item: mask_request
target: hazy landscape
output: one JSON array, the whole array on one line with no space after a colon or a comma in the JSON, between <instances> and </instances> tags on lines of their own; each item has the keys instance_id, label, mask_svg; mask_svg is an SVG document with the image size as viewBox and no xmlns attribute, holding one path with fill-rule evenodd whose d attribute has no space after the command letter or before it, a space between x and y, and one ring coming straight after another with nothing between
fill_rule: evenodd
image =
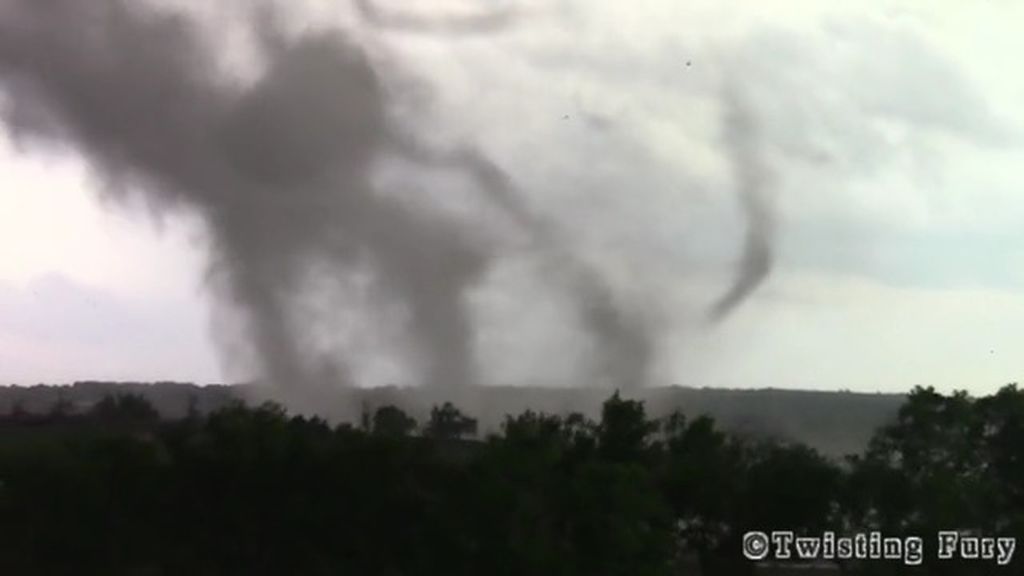
<instances>
[{"instance_id":1,"label":"hazy landscape","mask_svg":"<svg viewBox=\"0 0 1024 576\"><path fill-rule=\"evenodd\" d=\"M927 574L948 575L1019 574L1014 545L1024 526L1020 448L1024 435L1024 393L1012 385L981 399L918 387L907 397L765 391L657 390L641 402L614 393L601 400L595 414L545 412L543 405L587 409L600 392L524 390L517 401L533 408L506 416L488 432L486 423L449 402L431 405L427 414L408 413L391 402L425 406L431 399L391 390L353 395L364 407L357 422L331 422L316 416L295 415L271 401L249 406L235 396L245 388L83 383L68 387L5 388L3 398L10 406L0 418L0 563L5 574L277 574L294 571L316 574L573 574L642 575ZM808 539L828 534L848 541L846 556L822 547L779 562L759 563L749 535L783 530ZM967 526L956 538L991 537L991 556L961 550L946 560L933 536L952 526ZM871 438L842 438L843 457L821 452L848 430ZM699 402L736 424L722 425L693 407ZM748 419L753 401L774 417ZM882 535L899 547L881 556ZM661 405L660 415L647 409L647 401ZM691 410L668 410L675 400ZM873 433L865 424L882 419ZM818 409L817 418L796 417Z\"/></svg>"},{"instance_id":2,"label":"hazy landscape","mask_svg":"<svg viewBox=\"0 0 1024 576\"><path fill-rule=\"evenodd\" d=\"M644 401L649 415L660 418L676 410L690 417L711 416L726 430L755 439L773 439L803 443L835 458L862 452L875 430L893 421L905 395L782 390L725 390L673 387L626 391L622 397ZM420 421L425 420L433 406L449 401L478 419L481 433L498 431L506 416L519 414L529 410L556 415L565 415L576 412L591 418L598 416L601 405L614 391L609 389L564 389L513 387L484 387L471 393L453 394L435 390L386 388L334 392L326 396L311 414L356 424L364 408L371 413L381 406L398 406ZM0 387L0 413L10 413L16 407L31 413L44 414L62 400L78 411L88 411L105 397L120 394L136 394L147 399L165 418L183 418L191 405L203 413L226 407L237 399L256 404L272 395L273 390L261 390L255 386L196 385L181 383L139 383L79 382L63 386Z\"/></svg>"}]
</instances>

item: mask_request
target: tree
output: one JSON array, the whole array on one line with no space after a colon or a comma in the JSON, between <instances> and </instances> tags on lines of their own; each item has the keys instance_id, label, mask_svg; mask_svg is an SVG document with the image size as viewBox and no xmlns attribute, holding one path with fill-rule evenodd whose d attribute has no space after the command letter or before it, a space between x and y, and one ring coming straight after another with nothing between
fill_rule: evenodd
<instances>
[{"instance_id":1,"label":"tree","mask_svg":"<svg viewBox=\"0 0 1024 576\"><path fill-rule=\"evenodd\" d=\"M417 424L415 420L397 407L389 405L379 408L374 414L372 422L372 431L374 435L391 438L400 438L408 436L415 431Z\"/></svg>"},{"instance_id":2,"label":"tree","mask_svg":"<svg viewBox=\"0 0 1024 576\"><path fill-rule=\"evenodd\" d=\"M9 415L13 421L21 421L29 419L30 414L26 408L25 403L23 399L18 399L13 402Z\"/></svg>"},{"instance_id":3,"label":"tree","mask_svg":"<svg viewBox=\"0 0 1024 576\"><path fill-rule=\"evenodd\" d=\"M67 399L62 390L58 395L57 399L50 408L49 415L50 418L58 420L66 418L74 414L74 405Z\"/></svg>"},{"instance_id":4,"label":"tree","mask_svg":"<svg viewBox=\"0 0 1024 576\"><path fill-rule=\"evenodd\" d=\"M430 419L424 430L424 435L429 438L440 439L456 439L476 434L477 428L477 420L464 415L450 402L446 402L440 407L434 406L431 411Z\"/></svg>"},{"instance_id":5,"label":"tree","mask_svg":"<svg viewBox=\"0 0 1024 576\"><path fill-rule=\"evenodd\" d=\"M1012 383L998 391L995 395L978 400L975 407L982 422L983 443L979 448L984 451L990 483L988 509L995 530L1008 530L1018 533L1024 533L1024 453L1021 448L1024 444L1024 392Z\"/></svg>"},{"instance_id":6,"label":"tree","mask_svg":"<svg viewBox=\"0 0 1024 576\"><path fill-rule=\"evenodd\" d=\"M841 479L841 472L837 466L812 449L802 445L764 443L751 450L743 479L743 503L741 520L745 523L744 530L767 526L779 529L818 534L827 529L834 529L834 513L838 505L837 495Z\"/></svg>"},{"instance_id":7,"label":"tree","mask_svg":"<svg viewBox=\"0 0 1024 576\"><path fill-rule=\"evenodd\" d=\"M137 394L118 394L106 396L90 410L89 415L101 422L115 424L151 424L159 421L159 414L146 398Z\"/></svg>"},{"instance_id":8,"label":"tree","mask_svg":"<svg viewBox=\"0 0 1024 576\"><path fill-rule=\"evenodd\" d=\"M598 445L602 456L617 461L631 461L638 462L643 459L648 447L648 441L657 429L657 424L647 420L642 401L623 400L617 391L602 405L602 415L598 430Z\"/></svg>"},{"instance_id":9,"label":"tree","mask_svg":"<svg viewBox=\"0 0 1024 576\"><path fill-rule=\"evenodd\" d=\"M932 534L952 528L993 534L998 510L990 499L1000 492L992 474L986 432L991 427L975 400L962 390L946 397L931 388L916 387L900 409L895 422L877 431L864 457L851 459L852 468L845 497L847 516L861 529L874 529L893 534ZM982 567L953 561L936 562L934 557L926 555L925 564L931 574L978 574Z\"/></svg>"},{"instance_id":10,"label":"tree","mask_svg":"<svg viewBox=\"0 0 1024 576\"><path fill-rule=\"evenodd\" d=\"M704 573L729 572L733 567L719 567L717 555L730 559L737 557L734 549L724 550L730 531L735 525L742 509L741 498L746 463L744 446L716 428L714 420L706 416L698 417L688 424L684 416L677 412L666 418L664 428L665 433L666 459L662 469L661 488L672 509L683 548L696 553Z\"/></svg>"},{"instance_id":11,"label":"tree","mask_svg":"<svg viewBox=\"0 0 1024 576\"><path fill-rule=\"evenodd\" d=\"M185 420L191 422L195 422L199 420L202 414L198 396L194 393L190 393L187 398Z\"/></svg>"}]
</instances>

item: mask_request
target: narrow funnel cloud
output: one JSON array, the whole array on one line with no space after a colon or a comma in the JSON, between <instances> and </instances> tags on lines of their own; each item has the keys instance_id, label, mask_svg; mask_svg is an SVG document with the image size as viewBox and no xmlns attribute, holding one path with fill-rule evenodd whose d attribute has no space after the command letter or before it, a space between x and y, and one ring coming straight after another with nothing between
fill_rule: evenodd
<instances>
[{"instance_id":1,"label":"narrow funnel cloud","mask_svg":"<svg viewBox=\"0 0 1024 576\"><path fill-rule=\"evenodd\" d=\"M733 312L766 280L773 268L776 225L772 194L773 176L765 164L763 145L752 110L736 87L730 87L724 93L724 140L728 150L739 201L746 220L746 230L743 245L743 251L733 283L723 296L715 303L709 312L709 320L714 323L721 322Z\"/></svg>"},{"instance_id":2,"label":"narrow funnel cloud","mask_svg":"<svg viewBox=\"0 0 1024 576\"><path fill-rule=\"evenodd\" d=\"M594 344L596 360L592 376L602 385L611 387L638 388L650 384L651 370L655 354L655 331L647 319L621 303L612 287L600 273L566 248L568 243L560 236L556 227L533 210L515 190L504 174L491 162L474 151L464 151L443 159L434 155L433 161L452 163L479 180L488 199L529 236L530 246L540 257L545 265L545 275L573 296L582 327Z\"/></svg>"}]
</instances>

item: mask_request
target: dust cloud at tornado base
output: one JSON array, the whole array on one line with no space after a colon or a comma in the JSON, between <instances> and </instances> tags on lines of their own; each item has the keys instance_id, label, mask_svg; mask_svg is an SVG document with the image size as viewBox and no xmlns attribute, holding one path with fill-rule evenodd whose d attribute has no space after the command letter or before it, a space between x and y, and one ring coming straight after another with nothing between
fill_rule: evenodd
<instances>
[{"instance_id":1,"label":"dust cloud at tornado base","mask_svg":"<svg viewBox=\"0 0 1024 576\"><path fill-rule=\"evenodd\" d=\"M509 176L468 144L438 152L414 142L415 127L399 125L387 106L396 95L385 88L381 71L343 30L289 35L277 27L270 10L247 16L261 55L261 74L252 82L239 81L217 64L215 44L191 16L126 0L0 0L0 90L4 97L3 121L14 138L41 147L79 152L105 181L104 194L127 203L141 198L153 211L199 215L209 235L210 291L238 314L251 369L286 399L307 404L321 390L360 385L352 367L357 351L331 338L331 331L376 331L374 318L389 319L399 326L384 353L410 364L411 383L438 390L466 390L486 377L474 351L475 326L467 295L509 251L525 251L540 261L551 289L567 291L580 329L594 345L580 372L603 375L606 386L633 387L651 383L651 367L656 359L657 332L597 270L575 255L554 225L531 207ZM765 193L753 122L739 97L725 99L726 133L748 229L736 281L708 314L717 322L734 310L770 273L774 222ZM485 238L490 222L465 223L379 192L373 176L379 161L390 156L466 174L505 224L518 228L528 245L509 248ZM325 310L344 310L354 286L363 286L380 313L349 326ZM431 28L432 34L487 33L503 20L495 17ZM363 4L366 26L387 24L386 19ZM397 20L401 28L430 27L414 19Z\"/></svg>"}]
</instances>

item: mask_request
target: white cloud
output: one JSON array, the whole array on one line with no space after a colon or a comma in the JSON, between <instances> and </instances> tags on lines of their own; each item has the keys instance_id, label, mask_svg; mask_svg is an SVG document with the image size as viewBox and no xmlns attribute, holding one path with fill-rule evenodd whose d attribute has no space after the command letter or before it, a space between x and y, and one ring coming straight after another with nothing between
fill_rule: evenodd
<instances>
[{"instance_id":1,"label":"white cloud","mask_svg":"<svg viewBox=\"0 0 1024 576\"><path fill-rule=\"evenodd\" d=\"M0 359L0 382L34 383L41 381L69 381L89 378L123 380L129 379L210 381L216 379L217 369L206 333L206 310L192 302L148 293L143 301L127 299L98 288L81 284L61 275L51 274L34 279L22 288L0 284L0 340L3 344Z\"/></svg>"},{"instance_id":2,"label":"white cloud","mask_svg":"<svg viewBox=\"0 0 1024 576\"><path fill-rule=\"evenodd\" d=\"M0 137L0 172L3 184L0 188L0 281L22 285L41 275L54 272L125 295L179 295L187 285L193 293L197 288L195 282L202 265L200 229L187 219L171 217L158 221L142 207L128 207L101 202L101 188L83 163L72 156L59 156L30 149L19 151L10 140Z\"/></svg>"},{"instance_id":3,"label":"white cloud","mask_svg":"<svg viewBox=\"0 0 1024 576\"><path fill-rule=\"evenodd\" d=\"M675 372L688 384L737 387L764 386L871 391L904 391L914 385L933 385L942 390L964 389L987 394L1007 383L1019 381L1023 372L1017 348L1024 337L1024 302L1015 294L976 288L937 291L895 287L849 277L806 275L777 280L771 289L759 295L720 332L676 340Z\"/></svg>"}]
</instances>

